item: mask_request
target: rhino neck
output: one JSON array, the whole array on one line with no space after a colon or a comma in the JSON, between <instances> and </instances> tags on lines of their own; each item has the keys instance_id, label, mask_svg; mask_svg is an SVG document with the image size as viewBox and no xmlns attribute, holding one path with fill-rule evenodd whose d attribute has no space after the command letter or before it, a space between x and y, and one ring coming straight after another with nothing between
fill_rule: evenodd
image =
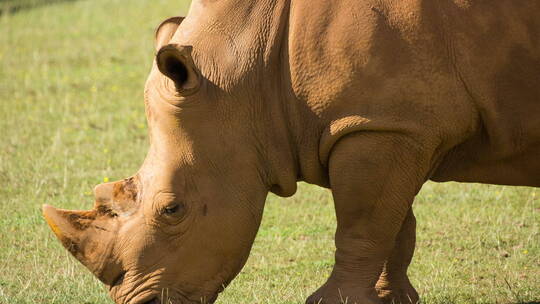
<instances>
[{"instance_id":1,"label":"rhino neck","mask_svg":"<svg viewBox=\"0 0 540 304\"><path fill-rule=\"evenodd\" d=\"M267 18L257 18L263 21L258 27L258 32L266 33L259 43L260 73L255 74L259 77L257 82L263 97L261 103L264 107L265 116L261 121L265 122L263 128L265 134L260 137L266 139L267 143L265 147L266 153L265 163L272 181L271 191L282 196L289 196L295 194L297 181L304 181L325 187L329 185L327 171L321 164L319 160L319 138L325 126L321 126L320 119L293 90L291 78L291 69L290 50L292 45L290 35L292 0L272 1L261 0L256 2L262 3Z\"/></svg>"},{"instance_id":2,"label":"rhino neck","mask_svg":"<svg viewBox=\"0 0 540 304\"><path fill-rule=\"evenodd\" d=\"M290 34L292 7L292 0L284 0L282 1L258 1L264 4L268 16L267 20L271 21L259 25L259 31L267 33L259 46L262 63L262 77L258 82L261 86L264 98L265 111L268 115L267 132L266 136L268 143L266 148L268 152L267 163L274 185L270 191L282 196L290 196L296 192L296 181L304 181L325 187L329 185L327 171L319 160L319 139L324 127L321 123L320 119L306 103L293 89L291 78L291 64L290 51L294 44Z\"/></svg>"},{"instance_id":3,"label":"rhino neck","mask_svg":"<svg viewBox=\"0 0 540 304\"><path fill-rule=\"evenodd\" d=\"M320 163L318 153L320 135L325 127L321 125L320 119L306 103L304 99L294 91L292 79L293 71L296 67L294 63L299 58L291 58L291 52L295 47L295 38L291 36L292 18L294 7L293 0L286 0L280 11L281 17L278 23L274 24L275 35L269 36L266 52L269 64L265 72L275 78L273 92L266 92L270 96L276 95L273 98L272 120L274 125L273 136L287 142L285 144L281 143L275 153L280 154L287 153L288 166L292 168L295 181L303 181L325 187L329 185L327 170Z\"/></svg>"},{"instance_id":4,"label":"rhino neck","mask_svg":"<svg viewBox=\"0 0 540 304\"><path fill-rule=\"evenodd\" d=\"M295 108L290 106L297 101L289 91L288 68L288 35L290 4L291 0L282 0L280 1L258 1L263 4L262 8L268 17L266 21L262 18L263 23L259 24L258 32L266 33L259 46L261 63L258 84L261 90L261 99L260 103L263 107L263 118L259 121L263 122L261 138L265 138L266 142L264 150L266 151L265 162L263 166L267 168L271 183L270 191L281 196L292 196L296 191L297 187L296 183L302 177L295 130L299 122L295 119Z\"/></svg>"}]
</instances>

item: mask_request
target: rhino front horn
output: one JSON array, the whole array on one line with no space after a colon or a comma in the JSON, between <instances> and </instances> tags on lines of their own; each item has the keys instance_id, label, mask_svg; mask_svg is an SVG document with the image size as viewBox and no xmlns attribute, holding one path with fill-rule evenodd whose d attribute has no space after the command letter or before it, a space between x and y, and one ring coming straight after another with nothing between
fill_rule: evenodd
<instances>
[{"instance_id":1,"label":"rhino front horn","mask_svg":"<svg viewBox=\"0 0 540 304\"><path fill-rule=\"evenodd\" d=\"M59 209L53 207L49 205L43 205L42 209L44 217L51 229L67 250L78 260L95 274L99 277L104 267L104 260L110 253L110 248L114 242L113 241L116 230L116 224L113 218L101 215L96 210L86 211L75 211Z\"/></svg>"}]
</instances>

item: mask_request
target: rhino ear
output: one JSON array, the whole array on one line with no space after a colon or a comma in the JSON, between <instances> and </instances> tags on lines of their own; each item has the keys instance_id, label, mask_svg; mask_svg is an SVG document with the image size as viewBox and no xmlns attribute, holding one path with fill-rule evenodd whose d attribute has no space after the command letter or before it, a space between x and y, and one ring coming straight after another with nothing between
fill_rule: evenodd
<instances>
[{"instance_id":1,"label":"rhino ear","mask_svg":"<svg viewBox=\"0 0 540 304\"><path fill-rule=\"evenodd\" d=\"M161 73L173 80L179 93L185 96L195 93L199 89L201 81L201 76L199 71L196 67L191 56L192 51L192 47L175 44L169 44L162 47L158 52L156 56L156 60L157 66Z\"/></svg>"},{"instance_id":2,"label":"rhino ear","mask_svg":"<svg viewBox=\"0 0 540 304\"><path fill-rule=\"evenodd\" d=\"M171 17L163 21L157 28L155 33L156 49L158 51L161 47L169 42L179 26L184 19L184 17L174 16L176 17Z\"/></svg>"}]
</instances>

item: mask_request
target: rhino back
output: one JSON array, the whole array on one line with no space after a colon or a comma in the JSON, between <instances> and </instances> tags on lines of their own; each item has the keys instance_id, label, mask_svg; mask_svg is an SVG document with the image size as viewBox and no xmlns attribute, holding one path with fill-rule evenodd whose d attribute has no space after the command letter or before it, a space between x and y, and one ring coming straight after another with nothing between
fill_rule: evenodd
<instances>
[{"instance_id":1,"label":"rhino back","mask_svg":"<svg viewBox=\"0 0 540 304\"><path fill-rule=\"evenodd\" d=\"M540 110L540 17L540 1L530 1L522 3L511 1L464 1L453 5L443 11L451 48L451 54L458 67L459 75L470 96L479 117L474 133L461 144L450 151L434 178L440 180L472 181L503 184L540 186Z\"/></svg>"},{"instance_id":2,"label":"rhino back","mask_svg":"<svg viewBox=\"0 0 540 304\"><path fill-rule=\"evenodd\" d=\"M331 2L319 0L309 2L293 1L291 5L289 36L289 60L292 91L318 120L322 129L347 116L358 116L368 122L354 130L404 130L418 137L420 142L439 146L434 157L433 179L518 184L531 183L532 168L540 169L540 165L533 155L539 155L540 115L538 80L540 76L539 47L539 4L529 2L527 6L508 1L430 1L420 0L398 1L347 1ZM507 174L510 167L516 174Z\"/></svg>"}]
</instances>

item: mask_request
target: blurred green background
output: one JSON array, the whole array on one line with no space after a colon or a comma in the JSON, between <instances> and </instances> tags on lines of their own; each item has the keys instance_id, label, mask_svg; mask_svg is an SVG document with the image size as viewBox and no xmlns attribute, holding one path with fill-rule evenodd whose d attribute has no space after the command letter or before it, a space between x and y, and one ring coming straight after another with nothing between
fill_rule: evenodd
<instances>
[{"instance_id":1,"label":"blurred green background","mask_svg":"<svg viewBox=\"0 0 540 304\"><path fill-rule=\"evenodd\" d=\"M76 1L0 0L0 303L110 303L105 288L68 254L55 239L40 215L40 206L45 203L65 208L87 209L92 206L91 188L100 182L122 178L134 173L142 162L148 145L142 95L144 82L152 62L154 28L166 17L187 13L189 1L153 0L110 0ZM427 183L414 204L418 219L418 247L409 273L425 304L468 303L540 303L540 194L538 189L450 183L443 184ZM288 200L269 195L263 223L249 260L243 271L219 299L217 303L300 303L327 278L333 263L333 237L335 219L329 191L301 183L298 194Z\"/></svg>"}]
</instances>

